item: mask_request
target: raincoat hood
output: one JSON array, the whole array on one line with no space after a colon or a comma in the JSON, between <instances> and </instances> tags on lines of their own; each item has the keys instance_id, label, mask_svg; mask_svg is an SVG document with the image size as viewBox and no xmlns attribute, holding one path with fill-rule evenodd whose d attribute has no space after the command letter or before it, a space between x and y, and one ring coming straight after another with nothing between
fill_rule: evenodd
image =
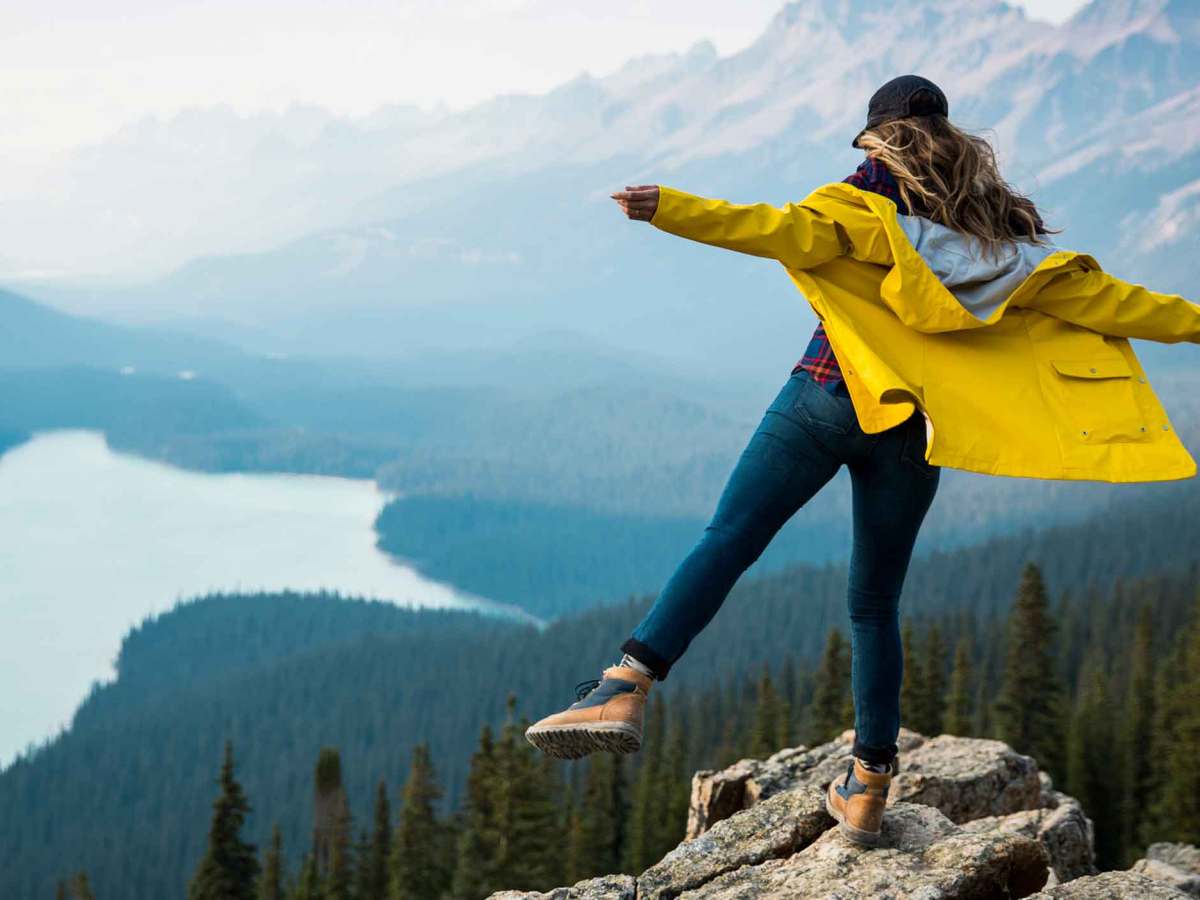
<instances>
[{"instance_id":1,"label":"raincoat hood","mask_svg":"<svg viewBox=\"0 0 1200 900\"><path fill-rule=\"evenodd\" d=\"M1065 267L1099 270L1099 266L1091 256L1062 249L1047 241L1020 240L1004 244L996 254L987 253L978 239L921 216L899 213L895 203L883 196L842 183L827 185L812 193L805 202L840 224L850 242L849 255L865 262L888 265L892 268L880 287L881 298L909 327L926 332L957 331L996 324L1010 304L1035 290L1047 275ZM918 294L924 299L919 305L911 301Z\"/></svg>"}]
</instances>

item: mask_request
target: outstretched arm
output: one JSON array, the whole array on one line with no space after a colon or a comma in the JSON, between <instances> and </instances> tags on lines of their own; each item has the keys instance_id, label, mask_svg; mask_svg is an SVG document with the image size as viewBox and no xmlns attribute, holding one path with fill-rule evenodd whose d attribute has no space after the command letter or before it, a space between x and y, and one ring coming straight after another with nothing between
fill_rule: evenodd
<instances>
[{"instance_id":1,"label":"outstretched arm","mask_svg":"<svg viewBox=\"0 0 1200 900\"><path fill-rule=\"evenodd\" d=\"M664 186L644 185L631 187L611 195L631 219L647 221L661 230L695 241L760 257L775 259L790 268L801 269L813 267L848 252L850 248L849 239L833 219L802 204L789 203L780 208L765 203L741 205L695 195Z\"/></svg>"},{"instance_id":2,"label":"outstretched arm","mask_svg":"<svg viewBox=\"0 0 1200 900\"><path fill-rule=\"evenodd\" d=\"M1074 271L1053 279L1026 304L1050 315L1107 335L1172 343L1184 341L1200 343L1200 305L1191 302L1179 295L1154 292L1140 285L1127 282L1101 270Z\"/></svg>"}]
</instances>

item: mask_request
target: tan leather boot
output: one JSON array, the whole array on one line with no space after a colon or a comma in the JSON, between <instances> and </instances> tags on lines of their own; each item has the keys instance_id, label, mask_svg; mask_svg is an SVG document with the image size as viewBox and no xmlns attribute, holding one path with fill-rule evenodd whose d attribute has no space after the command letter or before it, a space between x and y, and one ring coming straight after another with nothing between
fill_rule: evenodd
<instances>
[{"instance_id":1,"label":"tan leather boot","mask_svg":"<svg viewBox=\"0 0 1200 900\"><path fill-rule=\"evenodd\" d=\"M527 729L525 734L530 743L547 754L558 758L576 759L597 751L632 754L641 747L644 707L652 679L630 667L612 666L603 671L602 679L582 683L577 688L577 701L565 710L542 719Z\"/></svg>"},{"instance_id":2,"label":"tan leather boot","mask_svg":"<svg viewBox=\"0 0 1200 900\"><path fill-rule=\"evenodd\" d=\"M855 757L849 764L846 777L836 779L829 785L826 801L827 811L838 822L841 832L854 842L870 846L879 845L881 838L881 828L888 792L893 775L898 771L898 764L895 759L887 772L876 772L869 769Z\"/></svg>"}]
</instances>

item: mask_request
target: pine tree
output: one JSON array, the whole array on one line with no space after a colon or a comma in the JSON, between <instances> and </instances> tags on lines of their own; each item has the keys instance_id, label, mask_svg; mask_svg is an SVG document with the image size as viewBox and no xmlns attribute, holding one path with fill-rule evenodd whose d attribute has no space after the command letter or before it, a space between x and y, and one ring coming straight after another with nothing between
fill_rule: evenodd
<instances>
[{"instance_id":1,"label":"pine tree","mask_svg":"<svg viewBox=\"0 0 1200 900\"><path fill-rule=\"evenodd\" d=\"M740 685L735 677L731 676L717 699L717 704L711 714L712 721L720 723L721 732L720 743L714 758L719 768L734 763L741 755L743 730L740 720L740 714L743 708Z\"/></svg>"},{"instance_id":2,"label":"pine tree","mask_svg":"<svg viewBox=\"0 0 1200 900\"><path fill-rule=\"evenodd\" d=\"M498 792L496 801L497 827L501 835L496 861L497 877L503 885L525 889L548 890L561 883L563 869L560 806L562 788L552 759L538 754L523 737L529 722L515 719L515 698L510 696L506 723L497 747L497 764L500 775L496 782ZM614 861L614 870L619 861L619 855Z\"/></svg>"},{"instance_id":3,"label":"pine tree","mask_svg":"<svg viewBox=\"0 0 1200 900\"><path fill-rule=\"evenodd\" d=\"M690 796L690 788L692 767L688 767L685 738L685 724L680 714L671 718L667 731L663 755L658 771L658 786L654 793L658 799L657 818L648 856L651 865L656 862L683 840L686 828Z\"/></svg>"},{"instance_id":4,"label":"pine tree","mask_svg":"<svg viewBox=\"0 0 1200 900\"><path fill-rule=\"evenodd\" d=\"M1125 866L1140 857L1147 844L1148 813L1147 802L1154 791L1151 738L1155 716L1153 624L1151 607L1144 604L1140 610L1130 654L1130 669L1121 734L1122 756L1124 763L1122 786L1122 808L1121 821L1125 856L1121 861Z\"/></svg>"},{"instance_id":5,"label":"pine tree","mask_svg":"<svg viewBox=\"0 0 1200 900\"><path fill-rule=\"evenodd\" d=\"M68 896L73 900L96 900L86 873L81 871L74 875L69 884L59 883L59 895L64 898Z\"/></svg>"},{"instance_id":6,"label":"pine tree","mask_svg":"<svg viewBox=\"0 0 1200 900\"><path fill-rule=\"evenodd\" d=\"M1163 765L1159 779L1158 829L1164 839L1191 844L1200 844L1200 765L1196 764L1200 756L1200 597L1197 597L1190 628L1180 638L1167 668L1168 676L1164 679L1163 714L1160 718L1162 731L1159 747Z\"/></svg>"},{"instance_id":7,"label":"pine tree","mask_svg":"<svg viewBox=\"0 0 1200 900\"><path fill-rule=\"evenodd\" d=\"M606 753L589 756L580 815L583 844L587 851L581 867L586 878L619 871L623 838L624 802L622 757Z\"/></svg>"},{"instance_id":8,"label":"pine tree","mask_svg":"<svg viewBox=\"0 0 1200 900\"><path fill-rule=\"evenodd\" d=\"M290 900L323 900L323 891L320 872L316 858L310 854L306 854L302 862L298 879L290 895Z\"/></svg>"},{"instance_id":9,"label":"pine tree","mask_svg":"<svg viewBox=\"0 0 1200 900\"><path fill-rule=\"evenodd\" d=\"M356 862L354 873L353 897L357 900L388 900L386 891L382 894L375 893L372 875L372 843L371 836L367 828L362 827L354 846L353 857Z\"/></svg>"},{"instance_id":10,"label":"pine tree","mask_svg":"<svg viewBox=\"0 0 1200 900\"><path fill-rule=\"evenodd\" d=\"M927 705L925 693L926 685L923 664L916 652L914 630L911 620L906 619L901 632L903 667L901 698L902 722L913 730L924 733L923 718Z\"/></svg>"},{"instance_id":11,"label":"pine tree","mask_svg":"<svg viewBox=\"0 0 1200 900\"><path fill-rule=\"evenodd\" d=\"M351 844L352 820L348 809L344 809L339 819L334 825L329 844L329 866L324 880L323 891L325 900L353 900L353 885L355 866Z\"/></svg>"},{"instance_id":12,"label":"pine tree","mask_svg":"<svg viewBox=\"0 0 1200 900\"><path fill-rule=\"evenodd\" d=\"M920 732L932 736L942 733L945 719L945 695L946 685L944 676L947 650L940 627L935 621L930 626L926 636L925 649L925 657L922 668L923 675Z\"/></svg>"},{"instance_id":13,"label":"pine tree","mask_svg":"<svg viewBox=\"0 0 1200 900\"><path fill-rule=\"evenodd\" d=\"M282 833L279 825L275 824L272 830L271 841L264 858L258 890L258 900L284 900L284 866L282 844Z\"/></svg>"},{"instance_id":14,"label":"pine tree","mask_svg":"<svg viewBox=\"0 0 1200 900\"><path fill-rule=\"evenodd\" d=\"M785 747L791 746L795 731L793 723L793 716L800 707L800 678L797 673L794 656L789 654L785 660L781 673L779 691L781 699L782 712L781 731L779 738L779 747Z\"/></svg>"},{"instance_id":15,"label":"pine tree","mask_svg":"<svg viewBox=\"0 0 1200 900\"><path fill-rule=\"evenodd\" d=\"M1112 868L1119 860L1121 830L1119 793L1113 790L1113 773L1121 769L1114 763L1115 731L1101 651L1094 649L1086 659L1080 677L1079 694L1070 723L1067 741L1067 792L1078 799L1095 825L1095 843L1097 863L1101 868Z\"/></svg>"},{"instance_id":16,"label":"pine tree","mask_svg":"<svg viewBox=\"0 0 1200 900\"><path fill-rule=\"evenodd\" d=\"M577 803L572 799L568 804L565 817L566 829L566 843L564 863L564 884L572 885L586 878L587 860L587 850L582 819Z\"/></svg>"},{"instance_id":17,"label":"pine tree","mask_svg":"<svg viewBox=\"0 0 1200 900\"><path fill-rule=\"evenodd\" d=\"M1061 732L1063 726L1060 689L1055 673L1055 663L1052 650L1055 628L1040 570L1033 564L1026 565L1010 618L1005 665L999 696L995 706L996 729L1000 737L1019 752L1032 756L1055 778L1062 778Z\"/></svg>"},{"instance_id":18,"label":"pine tree","mask_svg":"<svg viewBox=\"0 0 1200 900\"><path fill-rule=\"evenodd\" d=\"M639 874L654 861L650 858L657 818L662 798L658 796L660 762L663 754L664 724L664 700L655 697L648 705L640 762L631 792L630 807L621 870L633 874Z\"/></svg>"},{"instance_id":19,"label":"pine tree","mask_svg":"<svg viewBox=\"0 0 1200 900\"><path fill-rule=\"evenodd\" d=\"M235 778L232 744L227 741L219 781L221 792L213 806L213 816L210 828L206 853L201 860L188 889L188 900L250 900L254 898L259 866L254 846L242 840L240 833L250 808L242 788Z\"/></svg>"},{"instance_id":20,"label":"pine tree","mask_svg":"<svg viewBox=\"0 0 1200 900\"><path fill-rule=\"evenodd\" d=\"M343 784L340 754L336 748L321 748L314 772L314 808L313 855L322 878L327 876L333 863L335 845L349 840L347 829L350 820L348 804Z\"/></svg>"},{"instance_id":21,"label":"pine tree","mask_svg":"<svg viewBox=\"0 0 1200 900\"><path fill-rule=\"evenodd\" d=\"M423 743L414 747L408 778L404 788L399 823L395 831L391 859L392 900L436 900L445 885L448 875L444 862L441 828L436 817L436 805L442 794L437 782L428 745Z\"/></svg>"},{"instance_id":22,"label":"pine tree","mask_svg":"<svg viewBox=\"0 0 1200 900\"><path fill-rule=\"evenodd\" d=\"M964 636L957 643L954 662L946 706L945 731L958 736L967 736L973 734L973 718L971 681L972 677L969 640Z\"/></svg>"},{"instance_id":23,"label":"pine tree","mask_svg":"<svg viewBox=\"0 0 1200 900\"><path fill-rule=\"evenodd\" d=\"M380 779L376 789L374 812L374 826L367 851L360 861L362 873L360 895L359 900L387 900L390 878L390 858L392 847L392 834L391 817L387 785L385 779Z\"/></svg>"},{"instance_id":24,"label":"pine tree","mask_svg":"<svg viewBox=\"0 0 1200 900\"><path fill-rule=\"evenodd\" d=\"M809 743L818 744L832 739L847 727L845 712L845 702L848 691L850 671L846 645L840 631L834 627L829 633L820 665L816 675L812 702L809 713Z\"/></svg>"},{"instance_id":25,"label":"pine tree","mask_svg":"<svg viewBox=\"0 0 1200 900\"><path fill-rule=\"evenodd\" d=\"M486 724L481 732L478 748L471 759L464 801L463 827L458 840L452 894L458 900L476 900L502 887L494 882L494 863L499 836L496 829L494 796L497 773L495 746L491 729Z\"/></svg>"},{"instance_id":26,"label":"pine tree","mask_svg":"<svg viewBox=\"0 0 1200 900\"><path fill-rule=\"evenodd\" d=\"M780 698L776 692L768 670L764 668L757 687L757 698L753 726L750 733L748 755L757 758L765 758L780 749L779 738L781 728L787 728L783 723L784 712Z\"/></svg>"}]
</instances>

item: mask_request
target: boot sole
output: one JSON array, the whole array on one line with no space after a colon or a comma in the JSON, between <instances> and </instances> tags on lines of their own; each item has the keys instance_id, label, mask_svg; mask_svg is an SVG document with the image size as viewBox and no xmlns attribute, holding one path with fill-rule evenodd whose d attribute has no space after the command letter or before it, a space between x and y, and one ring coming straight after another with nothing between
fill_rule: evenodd
<instances>
[{"instance_id":1,"label":"boot sole","mask_svg":"<svg viewBox=\"0 0 1200 900\"><path fill-rule=\"evenodd\" d=\"M554 726L532 727L525 732L526 738L533 746L550 756L562 759L577 759L595 752L610 752L620 754L632 754L640 749L641 735L633 726L618 722L609 723L597 722Z\"/></svg>"},{"instance_id":2,"label":"boot sole","mask_svg":"<svg viewBox=\"0 0 1200 900\"><path fill-rule=\"evenodd\" d=\"M826 793L825 803L828 814L837 822L839 831L854 843L864 846L871 847L878 847L882 840L882 833L864 831L845 822L844 818L832 803L828 793Z\"/></svg>"}]
</instances>

